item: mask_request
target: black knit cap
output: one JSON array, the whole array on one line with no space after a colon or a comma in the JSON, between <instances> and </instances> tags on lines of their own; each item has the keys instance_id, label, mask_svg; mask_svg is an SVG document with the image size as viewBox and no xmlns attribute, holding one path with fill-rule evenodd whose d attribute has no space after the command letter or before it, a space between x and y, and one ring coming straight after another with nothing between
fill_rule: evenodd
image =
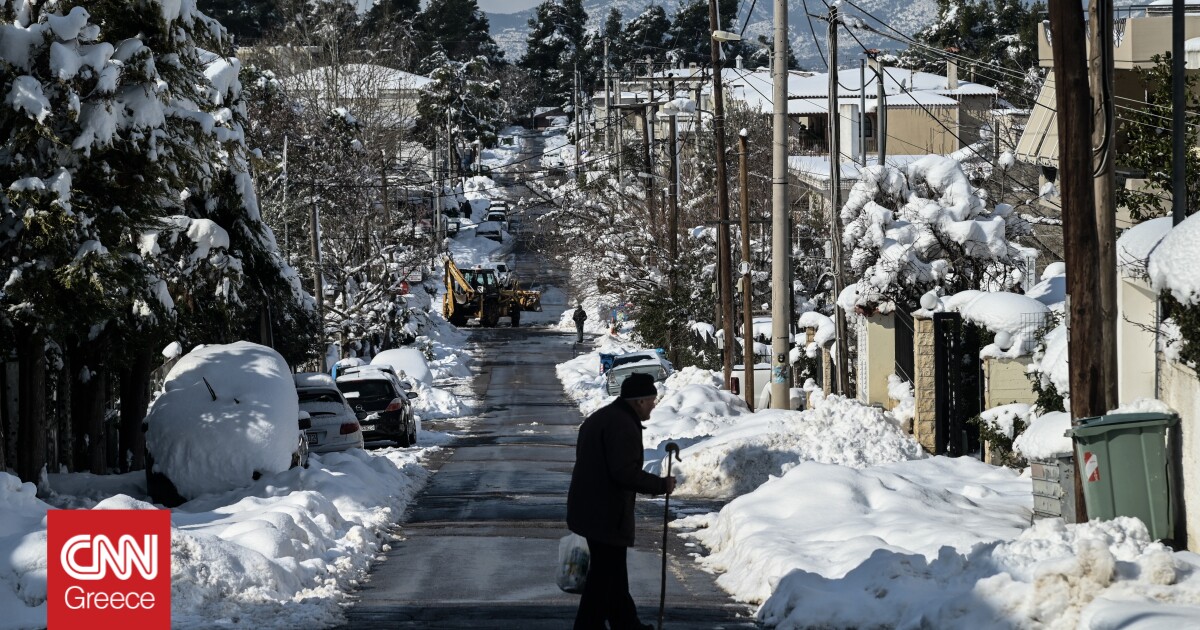
<instances>
[{"instance_id":1,"label":"black knit cap","mask_svg":"<svg viewBox=\"0 0 1200 630\"><path fill-rule=\"evenodd\" d=\"M648 374L642 373L633 373L622 382L620 393L620 397L627 400L651 397L656 397L658 393L654 383L654 379Z\"/></svg>"}]
</instances>

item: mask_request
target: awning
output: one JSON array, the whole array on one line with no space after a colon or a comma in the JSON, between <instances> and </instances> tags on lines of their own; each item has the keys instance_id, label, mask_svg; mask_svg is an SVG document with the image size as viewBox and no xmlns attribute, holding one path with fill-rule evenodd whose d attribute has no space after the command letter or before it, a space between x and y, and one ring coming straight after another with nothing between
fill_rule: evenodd
<instances>
[{"instance_id":1,"label":"awning","mask_svg":"<svg viewBox=\"0 0 1200 630\"><path fill-rule=\"evenodd\" d=\"M1056 112L1056 94L1054 85L1054 76L1051 71L1047 76L1017 146L1015 153L1017 159L1027 163L1054 168L1058 168L1059 145Z\"/></svg>"}]
</instances>

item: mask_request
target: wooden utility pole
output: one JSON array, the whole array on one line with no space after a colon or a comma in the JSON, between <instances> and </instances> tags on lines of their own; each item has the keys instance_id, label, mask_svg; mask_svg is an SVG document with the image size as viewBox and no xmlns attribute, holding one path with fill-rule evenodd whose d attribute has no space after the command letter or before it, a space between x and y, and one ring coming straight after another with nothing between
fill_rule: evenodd
<instances>
[{"instance_id":1,"label":"wooden utility pole","mask_svg":"<svg viewBox=\"0 0 1200 630\"><path fill-rule=\"evenodd\" d=\"M745 129L739 132L739 188L741 243L741 259L743 323L743 380L744 397L748 407L753 411L755 386L754 373L755 358L753 333L752 292L750 253L749 195L748 184L748 141Z\"/></svg>"},{"instance_id":2,"label":"wooden utility pole","mask_svg":"<svg viewBox=\"0 0 1200 630\"><path fill-rule=\"evenodd\" d=\"M1093 112L1091 141L1093 149L1093 180L1096 218L1099 292L1097 296L1101 328L1100 339L1117 340L1117 289L1115 243L1116 238L1114 186L1115 126L1113 84L1113 0L1092 0L1089 4L1089 21L1094 27L1089 29L1090 45L1089 74ZM1105 410L1118 407L1118 392L1117 343L1102 343L1097 349L1101 355L1101 369Z\"/></svg>"},{"instance_id":3,"label":"wooden utility pole","mask_svg":"<svg viewBox=\"0 0 1200 630\"><path fill-rule=\"evenodd\" d=\"M828 125L830 156L830 196L831 258L833 277L834 318L836 333L836 366L835 379L836 393L849 396L848 334L844 309L836 303L844 288L842 261L842 229L840 217L840 165L841 161L840 144L840 114L838 106L837 37L839 19L837 4L830 7L828 31L829 67L828 90Z\"/></svg>"},{"instance_id":4,"label":"wooden utility pole","mask_svg":"<svg viewBox=\"0 0 1200 630\"><path fill-rule=\"evenodd\" d=\"M1057 129L1059 137L1059 188L1061 193L1068 302L1068 315L1071 410L1073 424L1077 424L1079 419L1106 413L1102 359L1096 349L1115 340L1102 337L1101 313L1097 302L1100 291L1099 275L1096 271L1099 243L1092 176L1091 125L1091 103L1086 73L1085 32L1082 6L1077 3L1058 1L1049 4L1056 91ZM1084 467L1077 461L1075 476L1077 520L1086 520L1080 472Z\"/></svg>"},{"instance_id":5,"label":"wooden utility pole","mask_svg":"<svg viewBox=\"0 0 1200 630\"><path fill-rule=\"evenodd\" d=\"M715 140L718 214L718 261L717 268L724 341L723 360L723 372L724 382L728 387L733 365L732 357L734 341L733 326L733 312L730 263L731 259L728 188L726 165L723 91L722 84L722 65L720 43L712 36L719 28L717 0L709 0L711 58L713 70L713 119Z\"/></svg>"}]
</instances>

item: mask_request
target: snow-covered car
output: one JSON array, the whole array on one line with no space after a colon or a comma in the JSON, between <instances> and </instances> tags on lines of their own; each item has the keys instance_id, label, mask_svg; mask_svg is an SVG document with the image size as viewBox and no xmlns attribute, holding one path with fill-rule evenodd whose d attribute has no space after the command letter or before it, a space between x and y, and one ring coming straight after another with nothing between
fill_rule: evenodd
<instances>
[{"instance_id":1,"label":"snow-covered car","mask_svg":"<svg viewBox=\"0 0 1200 630\"><path fill-rule=\"evenodd\" d=\"M489 210L485 217L485 221L494 221L500 223L503 228L507 229L508 217L505 211L492 209L494 210Z\"/></svg>"},{"instance_id":2,"label":"snow-covered car","mask_svg":"<svg viewBox=\"0 0 1200 630\"><path fill-rule=\"evenodd\" d=\"M152 402L142 427L146 440L146 472L148 491L153 501L172 507L202 495L227 491L248 485L263 476L281 472L298 465L307 465L307 437L299 427L299 405L291 370L281 354L268 347L244 341L235 343L200 346L181 358L167 374L163 387L164 393Z\"/></svg>"},{"instance_id":3,"label":"snow-covered car","mask_svg":"<svg viewBox=\"0 0 1200 630\"><path fill-rule=\"evenodd\" d=\"M433 377L424 353L416 348L395 348L380 352L371 359L370 366L386 366L392 368L402 381L406 379L429 386L433 385Z\"/></svg>"},{"instance_id":4,"label":"snow-covered car","mask_svg":"<svg viewBox=\"0 0 1200 630\"><path fill-rule=\"evenodd\" d=\"M655 350L648 350L622 354L613 357L611 365L605 371L607 392L611 395L619 394L621 385L627 377L635 373L645 373L653 377L656 382L665 381L668 376L674 372L673 365Z\"/></svg>"},{"instance_id":5,"label":"snow-covered car","mask_svg":"<svg viewBox=\"0 0 1200 630\"><path fill-rule=\"evenodd\" d=\"M336 384L359 420L365 443L383 440L393 441L402 446L409 446L416 443L418 429L410 400L416 397L417 393L407 390L393 369L370 365L346 369L336 380Z\"/></svg>"},{"instance_id":6,"label":"snow-covered car","mask_svg":"<svg viewBox=\"0 0 1200 630\"><path fill-rule=\"evenodd\" d=\"M364 437L357 417L336 385L332 377L324 373L305 372L294 375L300 411L300 428L304 430L308 440L309 451L313 453L325 453L365 447Z\"/></svg>"},{"instance_id":7,"label":"snow-covered car","mask_svg":"<svg viewBox=\"0 0 1200 630\"><path fill-rule=\"evenodd\" d=\"M504 232L502 223L495 221L485 221L478 224L475 231L476 236L499 242L503 242L503 236Z\"/></svg>"}]
</instances>

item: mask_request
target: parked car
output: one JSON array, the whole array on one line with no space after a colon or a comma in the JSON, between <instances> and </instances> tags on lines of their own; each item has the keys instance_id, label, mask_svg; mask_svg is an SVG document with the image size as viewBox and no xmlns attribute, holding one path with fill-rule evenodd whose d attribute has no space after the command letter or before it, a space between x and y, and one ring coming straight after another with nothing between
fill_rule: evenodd
<instances>
[{"instance_id":1,"label":"parked car","mask_svg":"<svg viewBox=\"0 0 1200 630\"><path fill-rule=\"evenodd\" d=\"M433 377L424 353L416 348L395 348L380 352L371 359L371 366L378 367L382 366L390 368L403 380L408 379L414 383L420 383L431 387L433 383Z\"/></svg>"},{"instance_id":2,"label":"parked car","mask_svg":"<svg viewBox=\"0 0 1200 630\"><path fill-rule=\"evenodd\" d=\"M417 428L410 400L418 395L414 392L408 391L394 371L380 366L362 366L345 370L336 380L336 385L346 399L360 423L364 439L367 443L383 440L393 441L402 446L410 446L416 443Z\"/></svg>"},{"instance_id":3,"label":"parked car","mask_svg":"<svg viewBox=\"0 0 1200 630\"><path fill-rule=\"evenodd\" d=\"M611 359L611 365L605 369L607 392L611 395L619 394L621 385L626 378L635 373L643 373L651 375L656 382L663 382L674 370L672 364L655 350L648 350L616 355Z\"/></svg>"},{"instance_id":4,"label":"parked car","mask_svg":"<svg viewBox=\"0 0 1200 630\"><path fill-rule=\"evenodd\" d=\"M509 209L509 205L507 201L502 199L493 199L489 207L489 211L496 211L508 213Z\"/></svg>"},{"instance_id":5,"label":"parked car","mask_svg":"<svg viewBox=\"0 0 1200 630\"><path fill-rule=\"evenodd\" d=\"M299 405L290 367L280 354L270 347L246 342L200 346L181 358L168 373L163 386L164 393L152 402L142 426L146 439L146 477L148 493L153 501L172 508L204 494L224 492L245 486L265 475L275 474L296 466L306 466L308 456L307 437L299 426Z\"/></svg>"},{"instance_id":6,"label":"parked car","mask_svg":"<svg viewBox=\"0 0 1200 630\"><path fill-rule=\"evenodd\" d=\"M503 242L504 238L503 224L501 222L485 220L477 225L475 230L476 236L499 242Z\"/></svg>"},{"instance_id":7,"label":"parked car","mask_svg":"<svg viewBox=\"0 0 1200 630\"><path fill-rule=\"evenodd\" d=\"M294 376L300 411L300 428L305 431L310 452L323 453L348 450L352 448L363 448L365 443L361 426L355 413L337 387L333 378L323 373L299 373Z\"/></svg>"}]
</instances>

